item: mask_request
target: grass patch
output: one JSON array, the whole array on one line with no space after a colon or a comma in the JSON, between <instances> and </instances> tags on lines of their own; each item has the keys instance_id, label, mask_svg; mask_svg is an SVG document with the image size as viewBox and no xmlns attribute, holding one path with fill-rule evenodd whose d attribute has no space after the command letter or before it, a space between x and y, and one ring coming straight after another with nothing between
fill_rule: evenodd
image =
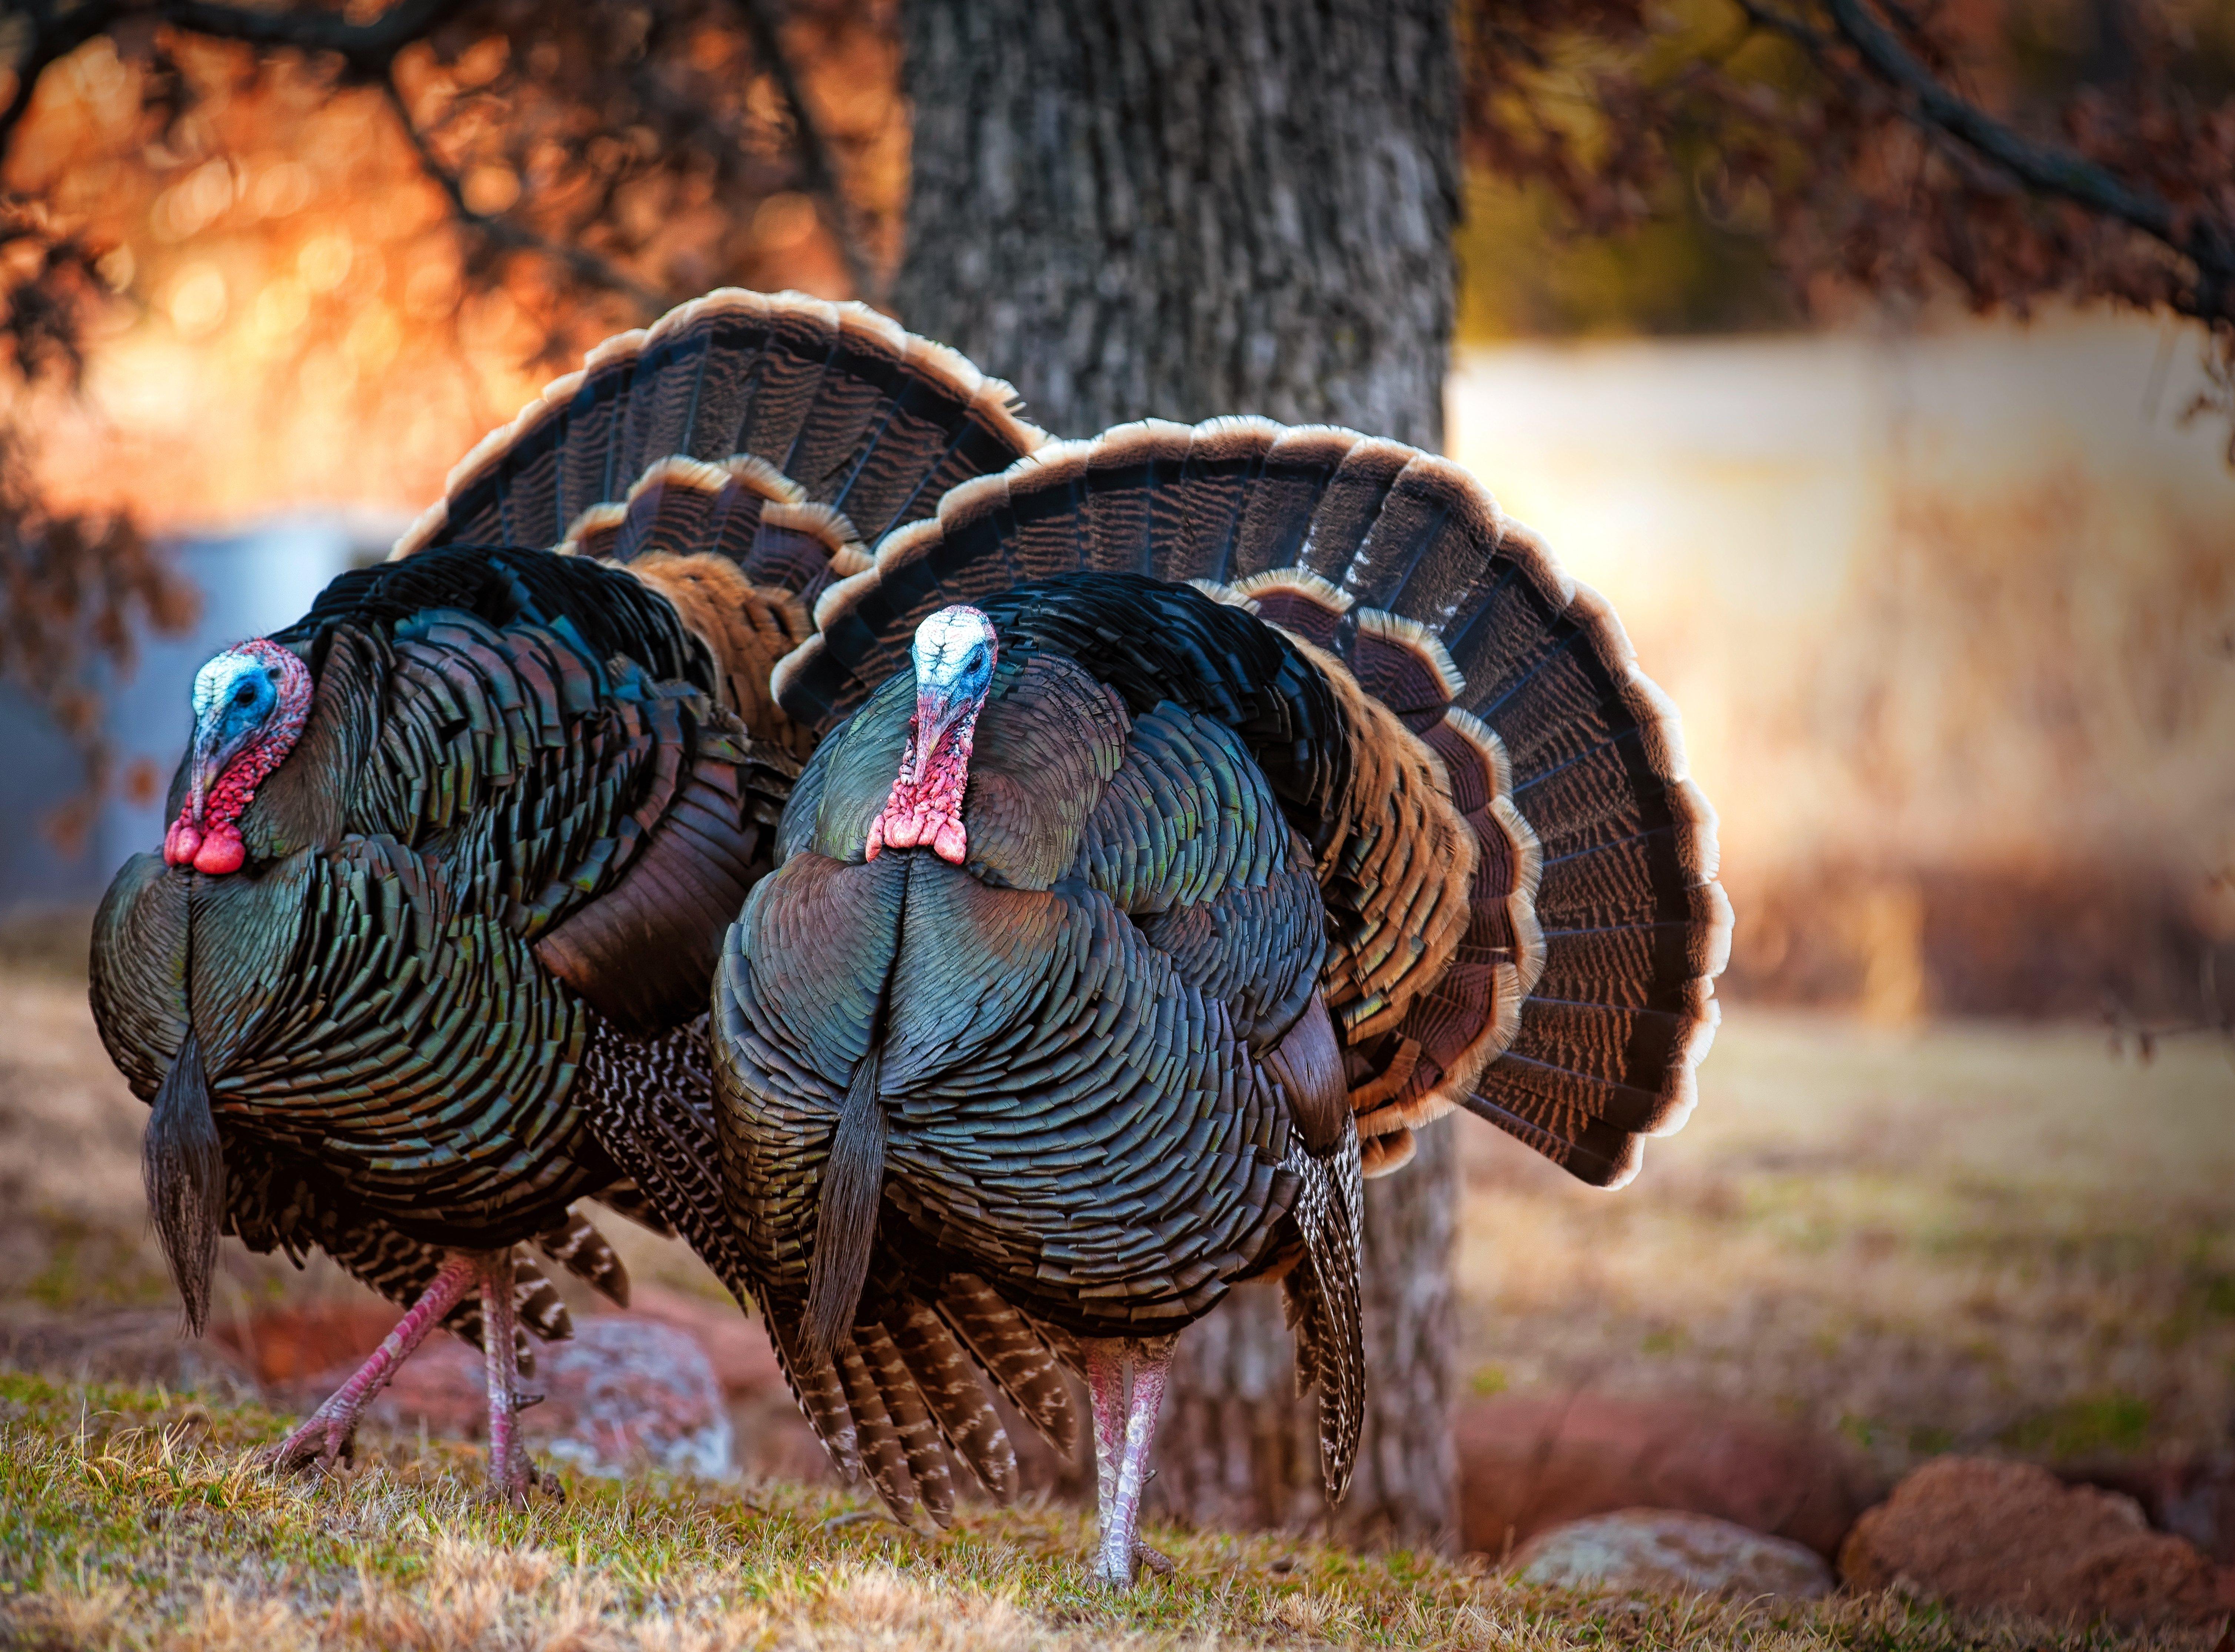
<instances>
[{"instance_id":1,"label":"grass patch","mask_svg":"<svg viewBox=\"0 0 2235 1652\"><path fill-rule=\"evenodd\" d=\"M2154 1409L2147 1400L2131 1394L2114 1393L2079 1399L2006 1429L2001 1443L2015 1451L2061 1459L2138 1452L2148 1438Z\"/></svg>"},{"instance_id":2,"label":"grass patch","mask_svg":"<svg viewBox=\"0 0 2235 1652\"><path fill-rule=\"evenodd\" d=\"M1576 1647L1876 1649L2202 1647L2204 1640L1960 1620L1894 1596L1785 1606L1579 1596L1521 1586L1416 1553L1366 1557L1288 1537L1155 1532L1180 1570L1118 1599L1085 1583L1089 1528L1068 1509L964 1509L946 1534L907 1532L875 1517L860 1498L774 1482L724 1488L689 1481L608 1483L565 1476L565 1496L513 1511L479 1498L477 1451L370 1438L358 1469L343 1481L279 1479L254 1466L252 1448L278 1436L283 1419L259 1407L213 1406L166 1393L0 1375L0 1644L47 1649L145 1648L154 1652L354 1652L357 1649L824 1649L1379 1647L1529 1649Z\"/></svg>"}]
</instances>

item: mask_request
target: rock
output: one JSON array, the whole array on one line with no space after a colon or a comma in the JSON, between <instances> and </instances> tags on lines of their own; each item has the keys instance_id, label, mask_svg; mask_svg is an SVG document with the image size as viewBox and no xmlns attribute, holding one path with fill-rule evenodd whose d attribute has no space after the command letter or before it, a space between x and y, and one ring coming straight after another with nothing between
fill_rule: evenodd
<instances>
[{"instance_id":1,"label":"rock","mask_svg":"<svg viewBox=\"0 0 2235 1652\"><path fill-rule=\"evenodd\" d=\"M214 1338L195 1339L185 1333L180 1309L168 1308L9 1317L0 1322L0 1363L70 1380L115 1383L200 1393L228 1400L259 1399L262 1390L251 1367L229 1347Z\"/></svg>"},{"instance_id":2,"label":"rock","mask_svg":"<svg viewBox=\"0 0 2235 1652\"><path fill-rule=\"evenodd\" d=\"M1703 1593L1739 1599L1775 1598L1812 1599L1830 1595L1835 1584L1829 1565L1812 1550L1794 1541L1765 1535L1729 1522L1694 1513L1649 1509L1632 1509L1564 1524L1536 1536L1515 1555L1513 1563L1519 1582L1570 1587Z\"/></svg>"},{"instance_id":3,"label":"rock","mask_svg":"<svg viewBox=\"0 0 2235 1652\"><path fill-rule=\"evenodd\" d=\"M695 1338L672 1327L632 1317L605 1316L579 1321L573 1339L546 1348L538 1380L547 1395L544 1404L526 1413L529 1439L539 1440L551 1454L590 1473L613 1477L647 1465L667 1472L719 1479L734 1474L733 1431L713 1366Z\"/></svg>"},{"instance_id":4,"label":"rock","mask_svg":"<svg viewBox=\"0 0 2235 1652\"><path fill-rule=\"evenodd\" d=\"M1834 1435L1703 1402L1624 1400L1596 1396L1507 1395L1464 1405L1456 1419L1455 1435L1460 1469L1460 1518L1464 1548L1498 1558L1544 1531L1590 1516L1638 1507L1692 1511L1799 1543L1829 1558L1858 1515L1883 1490L1851 1443Z\"/></svg>"},{"instance_id":5,"label":"rock","mask_svg":"<svg viewBox=\"0 0 2235 1652\"><path fill-rule=\"evenodd\" d=\"M288 1390L338 1367L354 1367L374 1350L395 1326L403 1310L369 1295L351 1301L307 1302L259 1312L246 1322L221 1326L213 1334L254 1369L261 1382Z\"/></svg>"},{"instance_id":6,"label":"rock","mask_svg":"<svg viewBox=\"0 0 2235 1652\"><path fill-rule=\"evenodd\" d=\"M587 1472L616 1477L646 1466L715 1478L734 1474L734 1432L711 1364L694 1338L669 1326L622 1314L579 1320L573 1340L537 1347L537 1374L522 1386L545 1398L521 1413L521 1432L533 1446ZM430 1340L398 1373L370 1408L370 1416L391 1425L465 1439L487 1433L483 1364L479 1352L447 1335ZM331 1371L307 1386L313 1393L336 1386L348 1373L345 1367Z\"/></svg>"},{"instance_id":7,"label":"rock","mask_svg":"<svg viewBox=\"0 0 2235 1652\"><path fill-rule=\"evenodd\" d=\"M2058 1465L2055 1472L2067 1483L2093 1485L2134 1497L2153 1527L2184 1538L2211 1559L2223 1566L2235 1564L2235 1453L2224 1452L2138 1462L2115 1459Z\"/></svg>"},{"instance_id":8,"label":"rock","mask_svg":"<svg viewBox=\"0 0 2235 1652\"><path fill-rule=\"evenodd\" d=\"M670 1326L691 1334L703 1348L725 1394L734 1401L770 1394L782 1395L790 1404L789 1391L764 1327L734 1301L693 1297L657 1286L639 1283L632 1287L630 1316Z\"/></svg>"},{"instance_id":9,"label":"rock","mask_svg":"<svg viewBox=\"0 0 2235 1652\"><path fill-rule=\"evenodd\" d=\"M2089 1487L2068 1487L2046 1470L2029 1465L1981 1459L1943 1458L1923 1465L1901 1482L1887 1502L1865 1513L1842 1548L1839 1569L1847 1583L1865 1590L1899 1585L1961 1608L2010 1608L2039 1616L2108 1619L2122 1624L2208 1623L2234 1603L2219 1569L2186 1540L2149 1530L2140 1507L2132 1497Z\"/></svg>"}]
</instances>

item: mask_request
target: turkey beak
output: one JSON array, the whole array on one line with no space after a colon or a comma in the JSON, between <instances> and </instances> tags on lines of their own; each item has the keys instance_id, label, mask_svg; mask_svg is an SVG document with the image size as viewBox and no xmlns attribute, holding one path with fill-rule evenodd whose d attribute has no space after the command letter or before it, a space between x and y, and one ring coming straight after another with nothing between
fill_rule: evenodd
<instances>
[{"instance_id":1,"label":"turkey beak","mask_svg":"<svg viewBox=\"0 0 2235 1652\"><path fill-rule=\"evenodd\" d=\"M928 687L920 689L914 721L915 739L912 754L914 760L908 778L912 783L921 779L923 770L965 711L968 703L941 688Z\"/></svg>"},{"instance_id":2,"label":"turkey beak","mask_svg":"<svg viewBox=\"0 0 2235 1652\"><path fill-rule=\"evenodd\" d=\"M254 730L241 730L226 738L215 718L199 724L193 738L189 785L189 818L198 830L206 824L207 796L211 789L249 739Z\"/></svg>"}]
</instances>

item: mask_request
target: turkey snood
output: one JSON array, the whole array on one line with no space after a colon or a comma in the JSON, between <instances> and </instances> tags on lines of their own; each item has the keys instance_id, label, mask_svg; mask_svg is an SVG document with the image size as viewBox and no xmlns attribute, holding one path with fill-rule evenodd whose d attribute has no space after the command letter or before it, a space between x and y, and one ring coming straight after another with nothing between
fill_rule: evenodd
<instances>
[{"instance_id":1,"label":"turkey snood","mask_svg":"<svg viewBox=\"0 0 2235 1652\"><path fill-rule=\"evenodd\" d=\"M975 729L999 652L993 625L981 611L966 605L953 605L931 615L919 626L912 650L918 685L917 705L900 769L883 809L868 827L864 859L875 859L882 848L929 847L943 860L960 866L967 857L967 836L962 812Z\"/></svg>"},{"instance_id":2,"label":"turkey snood","mask_svg":"<svg viewBox=\"0 0 2235 1652\"><path fill-rule=\"evenodd\" d=\"M166 863L215 875L233 873L246 862L246 849L238 823L261 781L282 762L301 736L313 693L311 672L296 653L265 639L255 639L213 657L197 674L193 696L195 721L188 794L179 816L167 831L163 851Z\"/></svg>"}]
</instances>

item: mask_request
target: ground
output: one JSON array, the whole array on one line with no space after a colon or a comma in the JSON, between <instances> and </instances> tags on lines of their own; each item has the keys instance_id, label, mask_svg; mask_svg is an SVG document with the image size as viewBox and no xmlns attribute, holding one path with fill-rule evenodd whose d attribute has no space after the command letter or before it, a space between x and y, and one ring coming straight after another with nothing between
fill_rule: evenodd
<instances>
[{"instance_id":1,"label":"ground","mask_svg":"<svg viewBox=\"0 0 2235 1652\"><path fill-rule=\"evenodd\" d=\"M566 1494L517 1513L478 1500L477 1452L442 1443L378 1442L348 1483L278 1481L253 1468L247 1448L279 1436L283 1420L262 1410L0 1374L0 1644L43 1649L154 1647L174 1652L342 1652L361 1648L458 1652L484 1649L948 1649L1339 1647L1511 1649L1617 1646L1704 1652L1707 1649L2205 1648L2207 1636L2128 1636L1950 1617L1932 1607L1885 1596L1810 1606L1582 1599L1403 1552L1366 1558L1288 1538L1150 1533L1177 1561L1177 1574L1117 1599L1085 1583L1090 1532L1078 1512L1038 1504L1001 1512L966 1508L946 1534L902 1532L856 1498L779 1482L735 1488L566 1479Z\"/></svg>"},{"instance_id":2,"label":"ground","mask_svg":"<svg viewBox=\"0 0 2235 1652\"><path fill-rule=\"evenodd\" d=\"M2061 1459L2225 1447L2235 1408L2235 1236L2225 1217L2235 1158L2235 1064L2222 1044L2169 1044L2145 1065L2085 1029L1970 1026L1894 1029L1734 1008L1702 1075L1699 1112L1618 1195L1585 1190L1474 1121L1461 1120L1469 1181L1459 1263L1464 1363L1470 1389L1710 1395L1845 1431L1889 1474L1951 1447ZM2044 1645L2054 1638L1884 1599L1784 1609L1588 1604L1406 1554L1361 1560L1288 1539L1169 1535L1182 1575L1115 1604L1082 1587L1086 1531L1069 1509L967 1512L945 1537L898 1533L848 1494L770 1481L731 1487L571 1483L567 1499L515 1515L474 1503L471 1448L388 1438L348 1486L277 1485L247 1467L242 1448L280 1426L258 1406L0 1376L0 1633L66 1644L311 1646L1080 1645ZM145 1227L136 1155L143 1111L105 1064L68 952L0 963L0 1309L166 1303L169 1288ZM234 1252L225 1263L216 1312L238 1316L270 1295L353 1290L328 1268L305 1275ZM632 1268L688 1290L709 1282L672 1246L632 1236Z\"/></svg>"}]
</instances>

